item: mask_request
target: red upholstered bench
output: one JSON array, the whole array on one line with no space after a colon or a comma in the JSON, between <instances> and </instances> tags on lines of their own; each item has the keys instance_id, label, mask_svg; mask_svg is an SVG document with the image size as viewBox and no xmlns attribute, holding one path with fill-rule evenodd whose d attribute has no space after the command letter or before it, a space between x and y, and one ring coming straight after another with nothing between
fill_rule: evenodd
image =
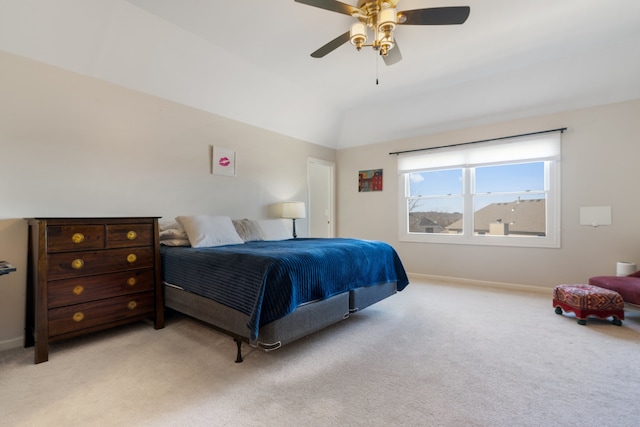
<instances>
[{"instance_id":1,"label":"red upholstered bench","mask_svg":"<svg viewBox=\"0 0 640 427\"><path fill-rule=\"evenodd\" d=\"M636 305L640 305L640 271L627 276L597 276L589 278L589 284L618 292L622 297L625 302Z\"/></svg>"},{"instance_id":2,"label":"red upholstered bench","mask_svg":"<svg viewBox=\"0 0 640 427\"><path fill-rule=\"evenodd\" d=\"M556 314L562 314L563 310L566 312L572 312L576 315L578 324L585 325L587 317L594 316L603 319L613 316L613 324L620 326L624 317L624 302L620 294L614 291L587 284L563 284L555 287L553 291L553 304Z\"/></svg>"}]
</instances>

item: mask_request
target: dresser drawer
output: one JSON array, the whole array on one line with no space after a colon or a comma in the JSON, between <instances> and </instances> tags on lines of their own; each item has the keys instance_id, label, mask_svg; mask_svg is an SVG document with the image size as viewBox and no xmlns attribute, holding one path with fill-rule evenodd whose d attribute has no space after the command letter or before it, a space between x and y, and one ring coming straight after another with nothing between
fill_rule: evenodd
<instances>
[{"instance_id":1,"label":"dresser drawer","mask_svg":"<svg viewBox=\"0 0 640 427\"><path fill-rule=\"evenodd\" d=\"M154 269L146 269L144 270L137 270L115 273L52 281L48 285L48 304L49 308L54 308L121 295L129 294L154 289Z\"/></svg>"},{"instance_id":2,"label":"dresser drawer","mask_svg":"<svg viewBox=\"0 0 640 427\"><path fill-rule=\"evenodd\" d=\"M143 247L141 248L129 248L105 250L101 251L80 252L58 253L50 255L47 268L47 272L49 280L56 280L93 275L151 267L154 266L154 260L155 252L153 247Z\"/></svg>"},{"instance_id":3,"label":"dresser drawer","mask_svg":"<svg viewBox=\"0 0 640 427\"><path fill-rule=\"evenodd\" d=\"M145 292L137 294L121 296L104 300L52 309L48 312L49 328L49 336L54 336L127 319L154 313L154 292Z\"/></svg>"},{"instance_id":4,"label":"dresser drawer","mask_svg":"<svg viewBox=\"0 0 640 427\"><path fill-rule=\"evenodd\" d=\"M77 251L97 249L103 249L105 244L105 229L103 225L71 225L69 226L48 226L46 231L47 247L47 252L51 253L60 252Z\"/></svg>"},{"instance_id":5,"label":"dresser drawer","mask_svg":"<svg viewBox=\"0 0 640 427\"><path fill-rule=\"evenodd\" d=\"M153 224L130 224L126 225L107 225L107 235L106 248L114 248L131 247L152 245L154 241L153 230Z\"/></svg>"}]
</instances>

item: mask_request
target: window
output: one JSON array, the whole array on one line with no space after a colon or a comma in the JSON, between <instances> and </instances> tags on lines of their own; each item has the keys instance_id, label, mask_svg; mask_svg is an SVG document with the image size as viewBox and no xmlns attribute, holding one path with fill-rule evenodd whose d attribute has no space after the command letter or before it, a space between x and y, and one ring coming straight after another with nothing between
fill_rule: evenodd
<instances>
[{"instance_id":1,"label":"window","mask_svg":"<svg viewBox=\"0 0 640 427\"><path fill-rule=\"evenodd\" d=\"M398 155L398 171L402 175L400 197L400 240L421 242L540 247L560 247L559 220L560 216L559 189L560 131L553 134L546 134L502 140L497 142L440 148Z\"/></svg>"}]
</instances>

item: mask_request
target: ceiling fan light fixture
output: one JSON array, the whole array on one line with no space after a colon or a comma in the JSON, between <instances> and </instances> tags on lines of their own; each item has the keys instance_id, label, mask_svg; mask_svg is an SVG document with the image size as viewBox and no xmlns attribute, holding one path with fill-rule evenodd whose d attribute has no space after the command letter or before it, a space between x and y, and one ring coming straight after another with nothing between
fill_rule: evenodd
<instances>
[{"instance_id":1,"label":"ceiling fan light fixture","mask_svg":"<svg viewBox=\"0 0 640 427\"><path fill-rule=\"evenodd\" d=\"M362 46L366 43L367 39L367 35L366 28L365 24L361 22L357 22L352 25L350 31L350 43L356 46L357 50L361 50Z\"/></svg>"}]
</instances>

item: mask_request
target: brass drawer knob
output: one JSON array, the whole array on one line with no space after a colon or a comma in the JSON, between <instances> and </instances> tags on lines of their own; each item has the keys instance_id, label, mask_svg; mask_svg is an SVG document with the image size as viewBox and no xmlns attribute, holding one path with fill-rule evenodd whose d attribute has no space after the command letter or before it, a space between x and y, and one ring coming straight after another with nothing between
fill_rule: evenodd
<instances>
[{"instance_id":1,"label":"brass drawer knob","mask_svg":"<svg viewBox=\"0 0 640 427\"><path fill-rule=\"evenodd\" d=\"M76 233L72 235L72 239L73 243L78 244L84 241L85 237L82 233Z\"/></svg>"},{"instance_id":2,"label":"brass drawer knob","mask_svg":"<svg viewBox=\"0 0 640 427\"><path fill-rule=\"evenodd\" d=\"M130 277L129 279L128 277L127 283L129 286L133 286L136 285L137 282L135 277Z\"/></svg>"},{"instance_id":3,"label":"brass drawer knob","mask_svg":"<svg viewBox=\"0 0 640 427\"><path fill-rule=\"evenodd\" d=\"M137 256L134 254L129 254L127 257L127 261L130 263L135 263L137 259Z\"/></svg>"},{"instance_id":4,"label":"brass drawer knob","mask_svg":"<svg viewBox=\"0 0 640 427\"><path fill-rule=\"evenodd\" d=\"M137 237L137 233L134 231L132 230L127 233L127 239L130 240L135 240Z\"/></svg>"},{"instance_id":5,"label":"brass drawer knob","mask_svg":"<svg viewBox=\"0 0 640 427\"><path fill-rule=\"evenodd\" d=\"M72 261L71 266L74 269L82 269L84 266L84 261L81 259L76 259Z\"/></svg>"},{"instance_id":6,"label":"brass drawer knob","mask_svg":"<svg viewBox=\"0 0 640 427\"><path fill-rule=\"evenodd\" d=\"M78 285L73 288L73 294L77 296L81 295L83 293L84 289L82 285Z\"/></svg>"},{"instance_id":7,"label":"brass drawer knob","mask_svg":"<svg viewBox=\"0 0 640 427\"><path fill-rule=\"evenodd\" d=\"M75 312L73 316L73 320L76 322L81 322L84 318L84 314L81 312Z\"/></svg>"},{"instance_id":8,"label":"brass drawer knob","mask_svg":"<svg viewBox=\"0 0 640 427\"><path fill-rule=\"evenodd\" d=\"M128 308L131 310L135 309L137 306L137 305L136 301L130 301L128 304Z\"/></svg>"}]
</instances>

